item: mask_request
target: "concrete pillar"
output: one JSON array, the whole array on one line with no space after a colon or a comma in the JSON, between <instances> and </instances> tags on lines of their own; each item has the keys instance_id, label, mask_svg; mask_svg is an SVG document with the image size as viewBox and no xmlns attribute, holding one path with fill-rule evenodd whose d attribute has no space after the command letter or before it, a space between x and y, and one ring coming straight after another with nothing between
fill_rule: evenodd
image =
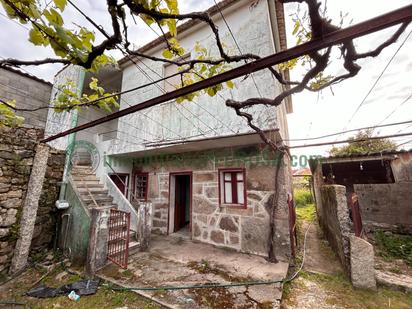
<instances>
[{"instance_id":1,"label":"concrete pillar","mask_svg":"<svg viewBox=\"0 0 412 309\"><path fill-rule=\"evenodd\" d=\"M142 203L139 205L138 214L138 230L137 232L140 245L140 249L141 251L145 251L149 248L150 240L152 225L152 205L153 204L145 202L147 203Z\"/></svg>"},{"instance_id":2,"label":"concrete pillar","mask_svg":"<svg viewBox=\"0 0 412 309\"><path fill-rule=\"evenodd\" d=\"M21 219L20 222L19 237L17 241L10 269L11 274L15 273L23 269L26 265L32 240L35 223L37 215L39 200L41 194L46 171L49 152L49 147L45 144L38 144L36 148L36 154L35 154L27 191L23 206Z\"/></svg>"},{"instance_id":3,"label":"concrete pillar","mask_svg":"<svg viewBox=\"0 0 412 309\"><path fill-rule=\"evenodd\" d=\"M376 289L376 283L374 263L374 252L373 245L363 239L351 234L350 237L350 261L351 279L353 286L357 288L372 289Z\"/></svg>"},{"instance_id":4,"label":"concrete pillar","mask_svg":"<svg viewBox=\"0 0 412 309\"><path fill-rule=\"evenodd\" d=\"M88 276L94 276L97 270L101 268L106 264L107 260L107 246L109 230L108 229L108 223L110 215L110 207L100 207L98 208L92 208L91 213L90 234L87 255L86 268L86 272Z\"/></svg>"}]
</instances>

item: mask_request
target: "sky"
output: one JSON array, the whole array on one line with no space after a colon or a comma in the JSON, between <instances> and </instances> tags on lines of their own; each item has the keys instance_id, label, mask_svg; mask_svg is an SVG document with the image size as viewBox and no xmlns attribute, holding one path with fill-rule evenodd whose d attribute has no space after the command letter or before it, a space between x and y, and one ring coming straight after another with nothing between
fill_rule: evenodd
<instances>
[{"instance_id":1,"label":"sky","mask_svg":"<svg viewBox=\"0 0 412 309\"><path fill-rule=\"evenodd\" d=\"M294 113L288 115L290 139L317 137L341 131L382 124L412 120L412 99L406 100L412 93L412 60L410 56L412 48L412 35L408 36L412 29L410 25L396 43L387 48L377 58L368 58L358 62L363 67L358 75L320 93L303 92L293 96ZM356 23L410 4L412 0L345 0L327 0L328 15L334 22L339 22L341 12L349 16L345 21L347 26L350 22ZM8 44L0 44L0 56L22 59L42 59L53 54L43 47L35 47L27 41L27 31L24 27L5 18L4 11L0 8L0 41ZM105 9L105 1L86 0L74 2L100 25L107 25L107 13ZM396 26L355 40L356 48L362 52L372 49L388 38L395 31ZM157 36L139 21L130 28L130 41L135 42L136 47L143 45ZM180 2L180 12L197 11L203 10L213 5L213 0L184 0ZM61 67L60 65L45 65L47 66L25 67L26 70L37 76L51 81L54 75ZM297 4L285 4L288 47L294 46L296 40L292 35L293 23L291 15L297 11ZM326 155L331 146L292 149L292 154L297 156ZM412 126L406 125L374 129L376 134L385 135L408 132L412 132ZM317 140L291 142L291 146L320 142L343 140L355 134L349 133ZM87 25L86 21L69 6L65 12L66 21ZM328 72L333 75L343 73L340 60L335 57L329 67ZM407 149L412 148L412 136L392 139L399 144L408 143L402 146ZM298 66L291 73L291 78L298 81L305 72L304 67ZM388 67L371 92L370 90L386 66ZM369 91L370 93L359 109L360 104ZM116 57L122 56L114 53Z\"/></svg>"}]
</instances>

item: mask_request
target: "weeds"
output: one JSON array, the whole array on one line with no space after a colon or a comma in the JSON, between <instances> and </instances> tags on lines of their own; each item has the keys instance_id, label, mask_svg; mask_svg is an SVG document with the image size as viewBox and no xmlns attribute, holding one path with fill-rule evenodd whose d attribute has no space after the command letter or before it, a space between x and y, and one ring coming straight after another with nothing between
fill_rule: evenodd
<instances>
[{"instance_id":1,"label":"weeds","mask_svg":"<svg viewBox=\"0 0 412 309\"><path fill-rule=\"evenodd\" d=\"M406 264L412 266L412 235L385 234L382 230L377 230L374 234L375 241L378 247L380 256L387 260L398 259L404 260Z\"/></svg>"},{"instance_id":2,"label":"weeds","mask_svg":"<svg viewBox=\"0 0 412 309\"><path fill-rule=\"evenodd\" d=\"M304 207L308 204L313 204L314 202L312 195L309 189L300 188L294 190L294 200L296 208L303 207Z\"/></svg>"}]
</instances>

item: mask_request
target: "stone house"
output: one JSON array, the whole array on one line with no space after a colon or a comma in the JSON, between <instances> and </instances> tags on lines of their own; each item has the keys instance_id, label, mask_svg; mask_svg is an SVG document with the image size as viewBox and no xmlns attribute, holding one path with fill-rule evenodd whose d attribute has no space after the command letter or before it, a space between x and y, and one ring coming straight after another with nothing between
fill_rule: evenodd
<instances>
[{"instance_id":1,"label":"stone house","mask_svg":"<svg viewBox=\"0 0 412 309\"><path fill-rule=\"evenodd\" d=\"M291 243L288 198L292 191L289 161L285 158L278 174L280 187L275 185L277 155L265 147L260 138L235 111L225 105L225 98L244 99L254 96L272 97L283 90L282 86L274 80L268 71L261 71L248 77L234 80L234 89L223 89L217 96L201 95L191 102L168 102L103 124L51 142L54 147L65 150L73 139L86 141L96 148L99 160L94 165L94 174L114 196L114 200L120 208L129 210L132 214L132 222L140 202L151 202L153 209L152 224L154 232L162 234L177 234L199 241L259 255L267 256L269 238L275 239L277 257L286 259L291 255ZM277 0L250 1L246 0L225 0L210 8L208 12L219 28L220 35L228 48L235 48L235 44L220 14L220 9L243 53L249 52L264 56L275 53L286 48L286 42L283 5ZM174 73L178 68L149 60L124 58L119 61L120 70L108 68L99 73L98 78L106 89L114 91L124 91ZM288 131L286 114L292 112L292 103L288 101L280 107L253 107L255 123L269 135L277 140L288 139ZM186 57L195 56L194 45L198 42L216 54L214 39L206 25L196 21L188 21L178 27L179 41L187 52ZM106 112L91 110L58 114L49 112L46 133L50 135L104 116ZM165 81L122 95L120 99L120 109L139 103L173 89L173 81ZM69 77L77 84L79 90L87 92L91 74L71 65L55 76L57 84ZM141 47L138 51L160 57L165 46L161 37ZM270 215L272 206L276 208L275 217L271 220ZM273 205L274 196L278 196L278 203ZM73 215L79 216L79 212L68 210Z\"/></svg>"},{"instance_id":2,"label":"stone house","mask_svg":"<svg viewBox=\"0 0 412 309\"><path fill-rule=\"evenodd\" d=\"M0 67L0 98L7 100L15 100L17 108L35 109L41 107L45 107L49 104L50 100L52 85L51 83L19 70L8 67ZM34 111L17 111L16 114L25 118L24 123L33 127L41 129L45 129L47 118L47 109L41 109Z\"/></svg>"}]
</instances>

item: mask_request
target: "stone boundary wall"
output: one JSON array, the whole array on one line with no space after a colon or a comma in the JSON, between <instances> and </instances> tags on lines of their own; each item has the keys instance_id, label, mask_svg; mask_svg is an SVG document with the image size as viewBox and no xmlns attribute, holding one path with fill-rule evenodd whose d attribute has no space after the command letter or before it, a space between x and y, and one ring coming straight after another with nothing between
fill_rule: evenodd
<instances>
[{"instance_id":1,"label":"stone boundary wall","mask_svg":"<svg viewBox=\"0 0 412 309\"><path fill-rule=\"evenodd\" d=\"M401 183L381 184L359 184L353 185L358 196L363 227L368 232L372 231L376 229L381 229L399 233L407 233L412 234L412 209L410 200L410 196L412 192L412 182L399 182Z\"/></svg>"},{"instance_id":2,"label":"stone boundary wall","mask_svg":"<svg viewBox=\"0 0 412 309\"><path fill-rule=\"evenodd\" d=\"M323 207L317 210L322 212L318 215L320 225L329 243L333 250L337 255L343 266L347 274L350 275L350 248L349 239L351 228L346 196L346 187L339 185L325 185L320 188L322 206Z\"/></svg>"},{"instance_id":3,"label":"stone boundary wall","mask_svg":"<svg viewBox=\"0 0 412 309\"><path fill-rule=\"evenodd\" d=\"M0 272L6 271L10 265L14 250L19 234L19 226L22 207L25 196L30 175L37 141L43 136L43 130L26 127L13 128L1 127L0 130ZM58 198L59 190L57 183L62 180L65 158L65 154L63 151L51 150L48 161L48 165L42 192L39 202L39 207L36 220L32 243L31 252L36 252L51 246L54 238L56 217L55 214L55 202Z\"/></svg>"}]
</instances>

